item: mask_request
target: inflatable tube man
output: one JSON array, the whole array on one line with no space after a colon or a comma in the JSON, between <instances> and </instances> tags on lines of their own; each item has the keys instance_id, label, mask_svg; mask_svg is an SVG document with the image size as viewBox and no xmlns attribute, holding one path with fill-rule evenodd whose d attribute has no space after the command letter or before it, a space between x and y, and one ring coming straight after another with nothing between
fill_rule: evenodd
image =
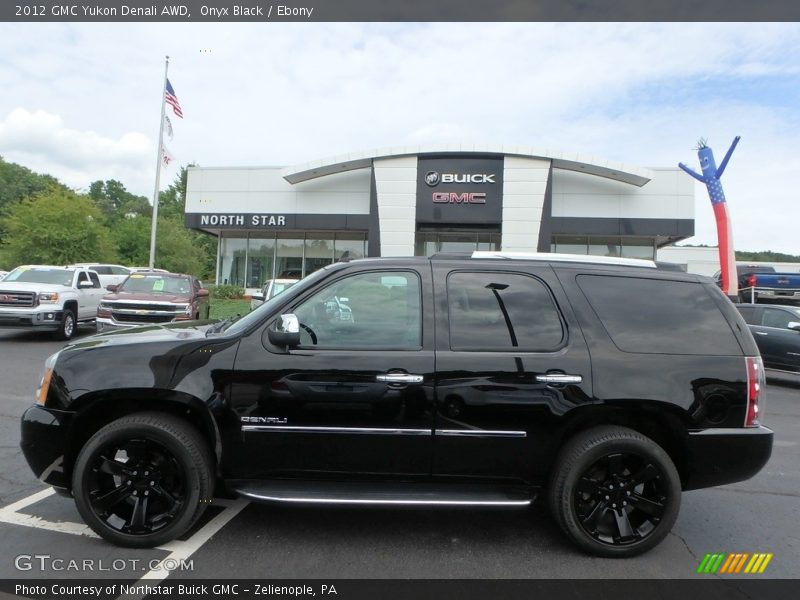
<instances>
[{"instance_id":1,"label":"inflatable tube man","mask_svg":"<svg viewBox=\"0 0 800 600\"><path fill-rule=\"evenodd\" d=\"M725 197L720 179L736 146L740 140L740 136L736 136L719 167L716 166L712 149L706 145L705 140L701 140L698 145L698 155L703 175L698 174L693 170L682 163L678 165L685 172L706 185L715 216L718 238L718 245L721 269L722 289L725 294L731 297L738 296L738 279L732 235L732 230Z\"/></svg>"}]
</instances>

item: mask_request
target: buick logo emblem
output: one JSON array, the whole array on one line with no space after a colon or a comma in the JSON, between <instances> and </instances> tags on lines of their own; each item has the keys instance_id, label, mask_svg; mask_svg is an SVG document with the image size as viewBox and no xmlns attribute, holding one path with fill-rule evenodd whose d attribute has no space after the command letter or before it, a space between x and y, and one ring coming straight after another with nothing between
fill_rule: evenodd
<instances>
[{"instance_id":1,"label":"buick logo emblem","mask_svg":"<svg viewBox=\"0 0 800 600\"><path fill-rule=\"evenodd\" d=\"M434 171L428 171L425 176L425 181L427 185L433 187L439 184L440 180L440 176L438 172Z\"/></svg>"}]
</instances>

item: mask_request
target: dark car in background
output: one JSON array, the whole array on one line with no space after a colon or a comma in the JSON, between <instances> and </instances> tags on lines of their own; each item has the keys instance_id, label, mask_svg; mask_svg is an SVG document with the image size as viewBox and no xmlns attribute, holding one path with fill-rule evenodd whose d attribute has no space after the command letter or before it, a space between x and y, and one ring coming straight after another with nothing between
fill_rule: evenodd
<instances>
[{"instance_id":1,"label":"dark car in background","mask_svg":"<svg viewBox=\"0 0 800 600\"><path fill-rule=\"evenodd\" d=\"M109 293L102 298L97 310L97 331L101 332L116 329L178 321L185 321L205 319L209 317L209 293L196 278L190 275L159 272L132 273L121 284L106 286Z\"/></svg>"},{"instance_id":2,"label":"dark car in background","mask_svg":"<svg viewBox=\"0 0 800 600\"><path fill-rule=\"evenodd\" d=\"M780 370L800 372L800 308L794 306L759 304L737 304L737 308L743 316L751 331L759 348L765 367Z\"/></svg>"}]
</instances>

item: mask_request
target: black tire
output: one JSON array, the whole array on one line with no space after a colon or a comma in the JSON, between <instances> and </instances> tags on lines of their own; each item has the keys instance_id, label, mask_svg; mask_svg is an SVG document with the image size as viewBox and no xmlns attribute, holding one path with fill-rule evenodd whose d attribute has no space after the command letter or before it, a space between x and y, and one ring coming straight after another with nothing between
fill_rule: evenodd
<instances>
[{"instance_id":1,"label":"black tire","mask_svg":"<svg viewBox=\"0 0 800 600\"><path fill-rule=\"evenodd\" d=\"M633 430L619 426L600 426L582 432L567 441L558 456L548 490L550 509L556 521L569 538L588 553L599 556L624 558L639 555L655 547L670 531L678 516L681 497L681 483L676 468L667 453L651 439Z\"/></svg>"},{"instance_id":2,"label":"black tire","mask_svg":"<svg viewBox=\"0 0 800 600\"><path fill-rule=\"evenodd\" d=\"M55 334L56 339L61 340L68 340L72 338L77 327L77 318L74 309L70 308L66 308L63 312L62 319L58 329Z\"/></svg>"},{"instance_id":3,"label":"black tire","mask_svg":"<svg viewBox=\"0 0 800 600\"><path fill-rule=\"evenodd\" d=\"M96 432L82 448L76 461L72 477L73 493L78 510L85 521L98 535L119 546L145 548L161 545L183 534L196 522L211 501L214 483L214 461L207 443L192 425L172 415L156 412L142 412L113 421Z\"/></svg>"}]
</instances>

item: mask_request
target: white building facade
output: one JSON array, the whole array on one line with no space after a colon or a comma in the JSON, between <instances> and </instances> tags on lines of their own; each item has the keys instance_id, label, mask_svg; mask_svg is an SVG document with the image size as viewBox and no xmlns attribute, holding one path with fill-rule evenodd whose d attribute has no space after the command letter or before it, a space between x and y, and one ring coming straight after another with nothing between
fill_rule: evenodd
<instances>
[{"instance_id":1,"label":"white building facade","mask_svg":"<svg viewBox=\"0 0 800 600\"><path fill-rule=\"evenodd\" d=\"M291 167L195 167L189 168L186 201L186 226L220 237L216 281L255 289L272 277L300 277L342 257L431 255L436 252L486 250L561 252L654 259L657 249L694 235L694 184L679 168L644 168L577 154L571 155L515 146L430 145L383 149L334 157Z\"/></svg>"}]
</instances>

